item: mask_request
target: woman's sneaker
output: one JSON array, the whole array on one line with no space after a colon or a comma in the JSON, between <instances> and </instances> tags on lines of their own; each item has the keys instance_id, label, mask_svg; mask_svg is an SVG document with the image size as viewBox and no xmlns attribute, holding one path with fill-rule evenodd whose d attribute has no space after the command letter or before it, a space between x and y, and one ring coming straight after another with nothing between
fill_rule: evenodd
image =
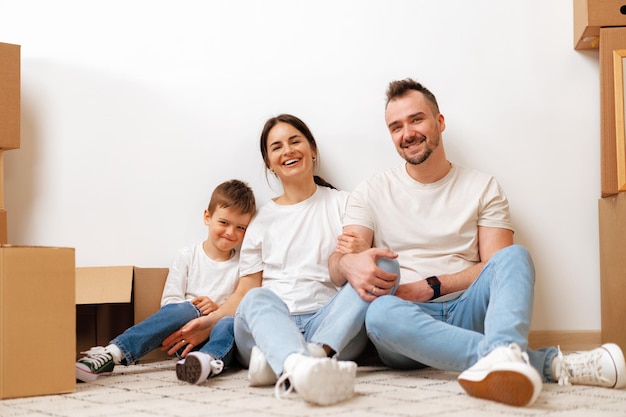
<instances>
[{"instance_id":1,"label":"woman's sneaker","mask_svg":"<svg viewBox=\"0 0 626 417\"><path fill-rule=\"evenodd\" d=\"M224 368L224 364L223 361L214 359L212 356L201 352L191 352L183 359L177 362L176 367L176 373L178 380L179 380L193 384L200 384L207 380L210 376L214 376L222 372Z\"/></svg>"},{"instance_id":2,"label":"woman's sneaker","mask_svg":"<svg viewBox=\"0 0 626 417\"><path fill-rule=\"evenodd\" d=\"M464 390L471 396L515 406L526 406L534 403L542 389L542 379L536 369L530 365L528 355L515 343L508 346L498 347L482 358L474 365L459 375L458 381Z\"/></svg>"},{"instance_id":3,"label":"woman's sneaker","mask_svg":"<svg viewBox=\"0 0 626 417\"><path fill-rule=\"evenodd\" d=\"M255 387L273 385L277 382L277 377L267 361L264 355L258 347L254 346L251 351L248 369L248 377L249 385ZM327 356L323 347L314 343L308 343L307 346L309 353L312 357L322 358Z\"/></svg>"},{"instance_id":4,"label":"woman's sneaker","mask_svg":"<svg viewBox=\"0 0 626 417\"><path fill-rule=\"evenodd\" d=\"M275 394L278 399L294 390L308 402L320 405L331 405L347 399L354 395L354 386L357 368L357 363L350 361L339 361L328 358L316 358L299 354L292 354L285 361L283 374L278 380L275 387ZM284 389L288 382L290 387Z\"/></svg>"},{"instance_id":5,"label":"woman's sneaker","mask_svg":"<svg viewBox=\"0 0 626 417\"><path fill-rule=\"evenodd\" d=\"M626 366L623 353L619 346L612 343L608 343L590 351L579 352L563 355L559 349L557 360L561 362L557 366L557 376L559 385L573 385L571 384L597 386L611 388L623 388L626 384Z\"/></svg>"},{"instance_id":6,"label":"woman's sneaker","mask_svg":"<svg viewBox=\"0 0 626 417\"><path fill-rule=\"evenodd\" d=\"M90 382L96 380L99 376L110 375L115 367L113 356L102 347L93 347L88 351L80 353L87 355L76 362L76 379L85 382Z\"/></svg>"}]
</instances>

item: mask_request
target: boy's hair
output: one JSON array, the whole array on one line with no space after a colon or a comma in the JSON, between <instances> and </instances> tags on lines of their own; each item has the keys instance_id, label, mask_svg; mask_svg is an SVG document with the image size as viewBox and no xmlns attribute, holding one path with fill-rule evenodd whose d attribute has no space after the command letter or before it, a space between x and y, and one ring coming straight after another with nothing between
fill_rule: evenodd
<instances>
[{"instance_id":1,"label":"boy's hair","mask_svg":"<svg viewBox=\"0 0 626 417\"><path fill-rule=\"evenodd\" d=\"M208 207L208 212L213 213L218 207L227 208L231 207L240 210L242 214L246 214L250 213L254 215L256 211L256 206L254 194L251 188L246 183L239 180L234 179L222 183L216 187L212 194Z\"/></svg>"},{"instance_id":2,"label":"boy's hair","mask_svg":"<svg viewBox=\"0 0 626 417\"><path fill-rule=\"evenodd\" d=\"M386 93L386 100L387 98L385 109L391 101L404 95L410 91L413 90L417 91L423 94L426 99L431 103L437 115L439 112L439 107L435 95L420 83L410 78L402 80L393 81L389 83Z\"/></svg>"}]
</instances>

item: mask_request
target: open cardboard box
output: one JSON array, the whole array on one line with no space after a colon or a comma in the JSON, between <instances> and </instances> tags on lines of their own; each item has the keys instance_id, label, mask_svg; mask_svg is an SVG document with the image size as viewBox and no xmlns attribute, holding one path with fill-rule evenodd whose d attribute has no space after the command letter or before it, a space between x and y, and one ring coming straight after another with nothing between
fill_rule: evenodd
<instances>
[{"instance_id":1,"label":"open cardboard box","mask_svg":"<svg viewBox=\"0 0 626 417\"><path fill-rule=\"evenodd\" d=\"M160 307L161 296L169 268L143 268L131 266L106 266L102 267L76 267L76 359L84 355L80 354L93 346L105 346L114 338L135 324L140 322L157 311ZM140 361L161 360L169 357L166 353L157 350L142 357Z\"/></svg>"},{"instance_id":2,"label":"open cardboard box","mask_svg":"<svg viewBox=\"0 0 626 417\"><path fill-rule=\"evenodd\" d=\"M69 248L0 245L0 399L75 392L76 384L74 366L75 356L75 249Z\"/></svg>"}]
</instances>

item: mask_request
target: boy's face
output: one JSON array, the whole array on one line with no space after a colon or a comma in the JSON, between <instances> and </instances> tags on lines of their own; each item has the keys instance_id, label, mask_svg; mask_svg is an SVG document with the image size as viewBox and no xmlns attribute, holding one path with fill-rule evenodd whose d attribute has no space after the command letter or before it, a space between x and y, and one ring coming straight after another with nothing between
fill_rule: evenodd
<instances>
[{"instance_id":1,"label":"boy's face","mask_svg":"<svg viewBox=\"0 0 626 417\"><path fill-rule=\"evenodd\" d=\"M215 250L214 257L223 256L230 256L230 252L241 243L244 237L246 229L252 217L252 213L242 214L240 209L217 207L212 214L205 210L204 215L204 221L209 229L208 244Z\"/></svg>"}]
</instances>

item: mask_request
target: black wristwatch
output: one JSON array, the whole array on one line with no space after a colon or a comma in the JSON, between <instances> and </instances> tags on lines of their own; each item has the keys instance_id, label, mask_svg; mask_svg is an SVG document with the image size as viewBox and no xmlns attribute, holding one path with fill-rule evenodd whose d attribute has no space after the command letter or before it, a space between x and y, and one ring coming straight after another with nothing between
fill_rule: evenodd
<instances>
[{"instance_id":1,"label":"black wristwatch","mask_svg":"<svg viewBox=\"0 0 626 417\"><path fill-rule=\"evenodd\" d=\"M441 284L437 276L432 276L427 278L426 279L426 280L429 286L433 289L434 293L432 298L430 299L432 300L440 297L441 295Z\"/></svg>"}]
</instances>

